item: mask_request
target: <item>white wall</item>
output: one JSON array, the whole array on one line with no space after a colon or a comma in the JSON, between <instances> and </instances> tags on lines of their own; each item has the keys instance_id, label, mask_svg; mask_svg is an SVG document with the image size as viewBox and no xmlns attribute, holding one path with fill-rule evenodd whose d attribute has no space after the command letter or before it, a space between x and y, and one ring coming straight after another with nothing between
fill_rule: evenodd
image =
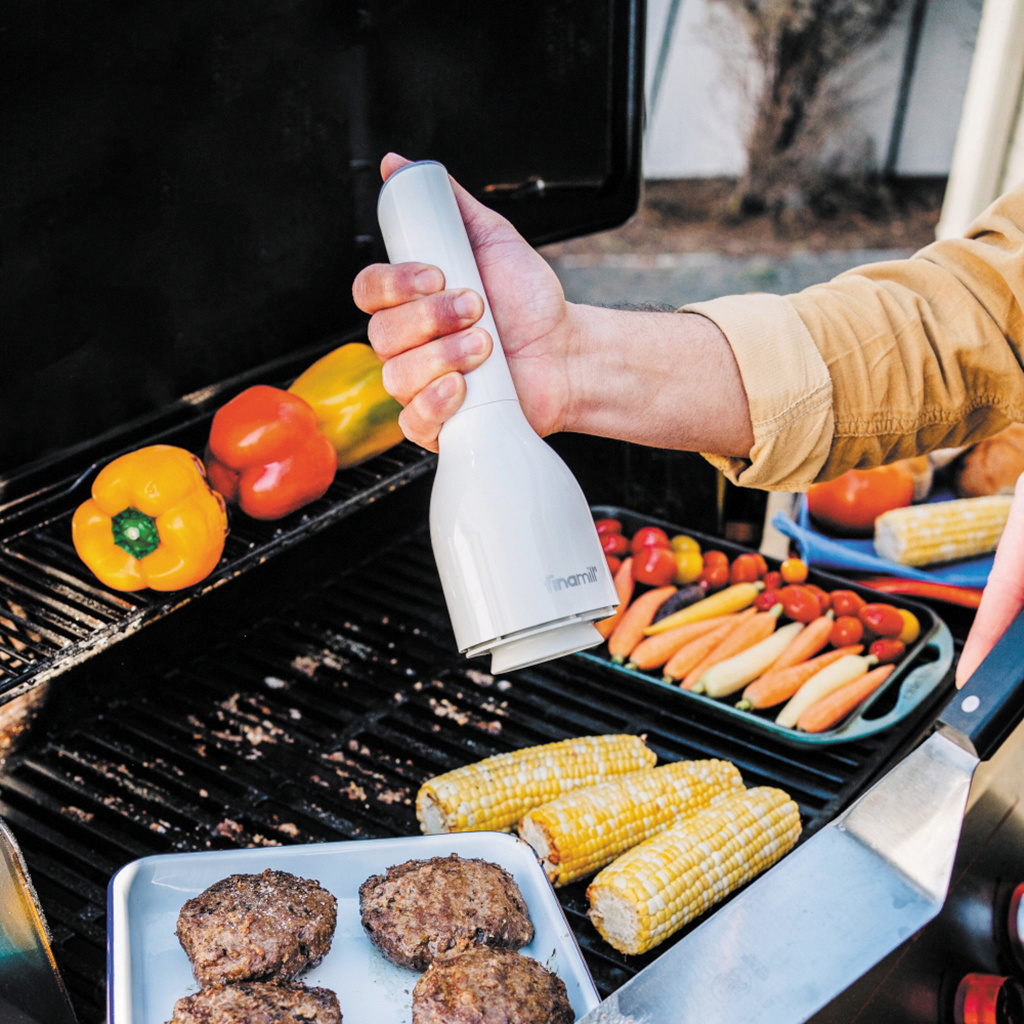
<instances>
[{"instance_id":1,"label":"white wall","mask_svg":"<svg viewBox=\"0 0 1024 1024\"><path fill-rule=\"evenodd\" d=\"M677 16L655 106L651 108L651 93L672 0L649 0L647 34L648 125L645 147L645 175L648 179L739 175L744 165L743 129L745 105L743 79L750 83L756 70L744 32L731 21L725 6L712 0L678 0ZM981 10L981 0L928 0L895 170L900 175L944 175L949 172ZM878 166L886 159L913 3L908 3L884 38L855 60L845 75L844 90L850 101L848 121L838 130L843 139L857 138L869 141Z\"/></svg>"}]
</instances>

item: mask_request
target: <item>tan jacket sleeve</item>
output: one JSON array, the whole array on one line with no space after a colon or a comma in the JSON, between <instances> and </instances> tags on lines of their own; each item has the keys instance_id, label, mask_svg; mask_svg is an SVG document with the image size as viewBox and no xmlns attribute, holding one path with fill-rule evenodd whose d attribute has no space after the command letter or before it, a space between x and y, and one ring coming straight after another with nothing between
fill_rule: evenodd
<instances>
[{"instance_id":1,"label":"tan jacket sleeve","mask_svg":"<svg viewBox=\"0 0 1024 1024\"><path fill-rule=\"evenodd\" d=\"M972 443L1024 417L1024 181L985 211L962 238L937 241L908 259L867 265L790 296L733 296L683 307L711 318L730 340L750 403L755 442L748 459L709 458L739 484L771 489L802 490L818 479L830 479L851 468L872 466L940 448Z\"/></svg>"}]
</instances>

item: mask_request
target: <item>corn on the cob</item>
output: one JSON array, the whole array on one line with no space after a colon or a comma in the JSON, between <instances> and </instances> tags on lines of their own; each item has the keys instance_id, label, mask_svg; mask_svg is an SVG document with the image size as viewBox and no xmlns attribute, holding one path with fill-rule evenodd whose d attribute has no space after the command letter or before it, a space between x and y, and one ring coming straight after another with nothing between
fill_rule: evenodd
<instances>
[{"instance_id":1,"label":"corn on the cob","mask_svg":"<svg viewBox=\"0 0 1024 1024\"><path fill-rule=\"evenodd\" d=\"M496 755L437 776L422 785L416 798L416 812L423 832L427 834L484 830L507 831L529 810L567 791L600 782L610 777L653 766L657 757L638 735L598 735L564 740Z\"/></svg>"},{"instance_id":2,"label":"corn on the cob","mask_svg":"<svg viewBox=\"0 0 1024 1024\"><path fill-rule=\"evenodd\" d=\"M779 859L796 843L801 830L799 809L784 791L770 787L757 787L729 797L718 804L695 812L619 857L601 871L588 888L589 916L603 938L621 953L640 954L652 948Z\"/></svg>"},{"instance_id":3,"label":"corn on the cob","mask_svg":"<svg viewBox=\"0 0 1024 1024\"><path fill-rule=\"evenodd\" d=\"M519 822L518 835L532 846L551 883L560 886L592 873L629 848L657 833L680 817L710 803L716 797L743 787L740 771L727 760L708 759L676 762L622 776L618 779L566 793L528 812Z\"/></svg>"},{"instance_id":4,"label":"corn on the cob","mask_svg":"<svg viewBox=\"0 0 1024 1024\"><path fill-rule=\"evenodd\" d=\"M993 495L914 505L889 511L878 517L875 523L874 547L879 556L902 565L918 566L982 555L994 550L1006 525L1011 495Z\"/></svg>"}]
</instances>

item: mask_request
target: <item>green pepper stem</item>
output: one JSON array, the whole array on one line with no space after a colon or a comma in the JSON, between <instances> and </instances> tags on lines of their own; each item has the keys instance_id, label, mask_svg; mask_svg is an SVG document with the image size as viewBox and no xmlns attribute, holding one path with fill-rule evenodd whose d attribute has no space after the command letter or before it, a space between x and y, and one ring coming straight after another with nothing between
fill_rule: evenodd
<instances>
[{"instance_id":1,"label":"green pepper stem","mask_svg":"<svg viewBox=\"0 0 1024 1024\"><path fill-rule=\"evenodd\" d=\"M112 531L114 543L123 550L134 557L140 559L152 553L159 546L160 540L155 519L133 507L129 506L121 512L112 517Z\"/></svg>"}]
</instances>

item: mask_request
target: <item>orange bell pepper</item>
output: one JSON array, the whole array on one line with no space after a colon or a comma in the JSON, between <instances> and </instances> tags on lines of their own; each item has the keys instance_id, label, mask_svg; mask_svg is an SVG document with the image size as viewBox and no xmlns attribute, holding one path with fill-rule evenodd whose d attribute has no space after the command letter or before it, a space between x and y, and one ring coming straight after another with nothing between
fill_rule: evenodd
<instances>
[{"instance_id":1,"label":"orange bell pepper","mask_svg":"<svg viewBox=\"0 0 1024 1024\"><path fill-rule=\"evenodd\" d=\"M321 497L333 481L337 468L337 456L331 443L319 430L316 413L304 398L268 385L255 385L242 392L217 411L212 422L206 456L210 482L217 491L251 517L263 520L279 519Z\"/></svg>"},{"instance_id":2,"label":"orange bell pepper","mask_svg":"<svg viewBox=\"0 0 1024 1024\"><path fill-rule=\"evenodd\" d=\"M167 445L154 445L123 455L103 467L91 487L92 496L78 507L72 519L72 540L80 558L103 584L119 591L135 591L147 588L160 591L176 590L196 584L211 573L222 555L228 528L224 499L208 485L202 462L187 450Z\"/></svg>"}]
</instances>

